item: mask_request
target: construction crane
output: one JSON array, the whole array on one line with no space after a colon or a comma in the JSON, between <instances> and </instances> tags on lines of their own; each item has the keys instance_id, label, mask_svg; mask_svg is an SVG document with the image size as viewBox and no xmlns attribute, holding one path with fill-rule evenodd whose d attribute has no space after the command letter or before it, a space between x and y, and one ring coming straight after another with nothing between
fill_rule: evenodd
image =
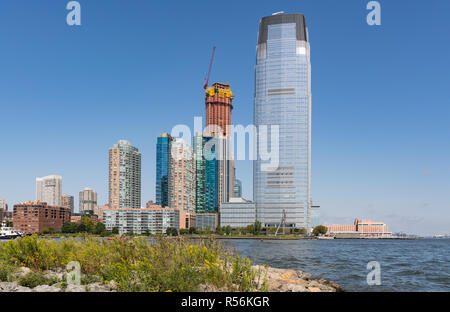
<instances>
[{"instance_id":1,"label":"construction crane","mask_svg":"<svg viewBox=\"0 0 450 312\"><path fill-rule=\"evenodd\" d=\"M209 80L212 67L215 51L216 47L214 46L213 48L212 55L210 63L209 70L207 76L206 80L205 78L204 86L203 86L205 90L208 88L208 84Z\"/></svg>"}]
</instances>

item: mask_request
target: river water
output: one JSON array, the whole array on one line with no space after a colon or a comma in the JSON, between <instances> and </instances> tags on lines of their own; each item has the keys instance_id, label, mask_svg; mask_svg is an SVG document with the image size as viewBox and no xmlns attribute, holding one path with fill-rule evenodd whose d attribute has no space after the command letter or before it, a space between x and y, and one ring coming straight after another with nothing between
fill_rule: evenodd
<instances>
[{"instance_id":1,"label":"river water","mask_svg":"<svg viewBox=\"0 0 450 312\"><path fill-rule=\"evenodd\" d=\"M334 281L339 284L347 291L450 291L450 239L387 240L353 239L319 240L266 240L262 242L257 240L224 239L220 241L227 246L235 250L242 256L247 256L256 264L266 264L272 267L295 269L310 273L316 278L321 277ZM372 270L366 268L369 261L376 261L380 264L381 285L368 286L367 276Z\"/></svg>"}]
</instances>

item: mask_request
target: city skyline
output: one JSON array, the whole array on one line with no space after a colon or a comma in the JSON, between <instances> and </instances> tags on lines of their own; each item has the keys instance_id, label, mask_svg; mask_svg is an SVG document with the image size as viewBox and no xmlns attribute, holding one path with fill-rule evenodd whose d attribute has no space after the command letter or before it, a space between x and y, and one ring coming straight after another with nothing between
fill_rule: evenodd
<instances>
[{"instance_id":1,"label":"city skyline","mask_svg":"<svg viewBox=\"0 0 450 312\"><path fill-rule=\"evenodd\" d=\"M63 192L75 197L88 184L99 193L98 205L107 203L107 161L105 155L110 146L122 138L129 140L141 151L143 158L141 203L155 198L155 150L157 133L171 130L175 124L192 124L193 116L203 116L204 105L202 85L212 45L218 46L212 74L212 81L229 81L237 95L233 118L238 124L251 125L255 42L259 19L274 12L303 13L308 19L312 48L314 109L313 116L312 195L315 204L321 205L322 222L349 223L355 216L385 221L393 231L405 231L423 234L436 234L445 232L450 219L448 204L449 149L446 139L450 130L447 124L449 113L443 87L449 81L444 69L448 63L449 45L439 36L444 26L438 18L431 19L431 12L441 18L450 5L442 3L425 7L414 2L406 9L400 4L383 3L383 25L377 30L365 25L365 3L339 4L327 2L327 9L310 1L302 4L286 1L274 4L262 1L260 8L232 1L231 7L243 7L233 13L240 33L233 33L235 42L231 45L226 35L231 24L224 19L208 20L213 29L205 29L195 22L190 27L189 38L184 39L177 35L178 44L185 46L192 40L192 46L183 50L192 65L176 59L180 51L170 44L159 52L151 49L179 31L176 20L146 20L144 13L163 8L141 2L148 10L130 8L124 13L119 2L112 1L111 16L99 15L103 5L92 3L83 5L89 16L79 30L67 29L59 15L65 11L46 4L31 3L31 12L22 12L25 3L19 2L0 5L0 35L6 35L6 28L14 34L6 36L0 88L0 104L7 119L0 125L5 152L0 161L0 198L4 198L9 206L33 199L33 181L37 177L55 173L63 177ZM250 199L252 170L245 161L236 163L236 177L243 182L243 198ZM415 21L397 21L398 16L419 13L424 16L426 30ZM154 27L159 21L170 26L162 37L155 34ZM33 149L40 149L40 153L13 155L24 144ZM94 112L79 126L78 111L90 108ZM427 59L427 66L415 63L425 51L433 51L433 58ZM42 118L41 130L35 135L30 126L37 117ZM172 91L171 82L176 77L184 78L185 84ZM40 16L44 22L38 33L29 27ZM194 17L203 15L204 11L198 3L189 11ZM71 118L50 123L53 117L66 111ZM127 111L112 127L108 124L124 107ZM113 39L116 31L128 38L119 45ZM339 17L333 17L331 13L338 6L344 6ZM178 92L183 93L184 103L177 102ZM99 43L90 45L97 36L103 36ZM53 40L60 40L64 49L53 44ZM160 57L161 65L157 65L151 57ZM416 38L421 38L426 44L416 45ZM113 66L115 60L120 60L119 70ZM348 32L344 41L338 34ZM24 125L17 129L19 117ZM125 36L137 32L136 38ZM208 36L218 32L224 36ZM142 39L151 36L151 42Z\"/></svg>"}]
</instances>

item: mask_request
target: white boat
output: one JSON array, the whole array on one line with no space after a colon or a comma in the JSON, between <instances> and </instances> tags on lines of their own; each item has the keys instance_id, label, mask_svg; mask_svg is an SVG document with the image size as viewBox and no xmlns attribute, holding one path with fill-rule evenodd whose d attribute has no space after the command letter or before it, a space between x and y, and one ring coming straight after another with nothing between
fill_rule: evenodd
<instances>
[{"instance_id":1,"label":"white boat","mask_svg":"<svg viewBox=\"0 0 450 312\"><path fill-rule=\"evenodd\" d=\"M317 239L327 239L325 240L331 239L335 239L335 237L333 236L317 236Z\"/></svg>"},{"instance_id":2,"label":"white boat","mask_svg":"<svg viewBox=\"0 0 450 312\"><path fill-rule=\"evenodd\" d=\"M11 227L7 227L5 222L4 221L1 225L0 230L0 240L14 239L15 238L23 236L23 233L20 232L15 230Z\"/></svg>"}]
</instances>

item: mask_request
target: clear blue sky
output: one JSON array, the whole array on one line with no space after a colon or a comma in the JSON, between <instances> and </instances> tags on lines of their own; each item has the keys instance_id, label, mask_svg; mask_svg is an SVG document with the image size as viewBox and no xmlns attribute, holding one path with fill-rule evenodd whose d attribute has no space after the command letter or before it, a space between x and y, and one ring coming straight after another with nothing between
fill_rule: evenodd
<instances>
[{"instance_id":1,"label":"clear blue sky","mask_svg":"<svg viewBox=\"0 0 450 312\"><path fill-rule=\"evenodd\" d=\"M99 193L99 205L107 202L108 149L120 139L127 139L142 152L142 203L154 198L156 136L161 132L170 132L175 124L193 125L193 116L204 116L203 80L208 67L212 46L217 46L212 76L213 81L229 81L235 94L233 123L250 124L253 120L254 66L259 18L277 11L305 14L310 34L312 71L312 195L315 203L322 206L322 222L352 222L355 217L386 221L392 230L428 234L450 232L450 60L450 1L381 1L381 27L369 27L366 22L368 0L338 1L327 0L263 1L170 1L80 0L82 8L82 26L70 28L66 23L66 0L2 0L0 5L0 198L5 198L11 208L17 202L35 198L35 177L56 174L63 175L63 192L74 195L78 206L78 192L89 185ZM242 180L244 197L252 198L252 173L251 162L237 162L237 176Z\"/></svg>"}]
</instances>

